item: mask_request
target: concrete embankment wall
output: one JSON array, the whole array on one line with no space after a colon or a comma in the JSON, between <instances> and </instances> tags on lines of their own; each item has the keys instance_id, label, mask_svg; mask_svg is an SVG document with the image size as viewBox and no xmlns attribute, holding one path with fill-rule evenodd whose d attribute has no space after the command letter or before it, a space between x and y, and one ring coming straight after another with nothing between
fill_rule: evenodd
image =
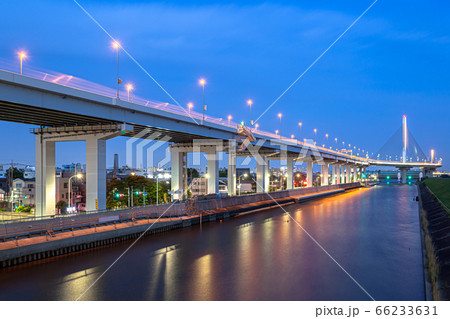
<instances>
[{"instance_id":1,"label":"concrete embankment wall","mask_svg":"<svg viewBox=\"0 0 450 319\"><path fill-rule=\"evenodd\" d=\"M0 250L0 267L7 267L19 264L93 248L136 238L170 230L189 226L200 223L200 218L197 216L192 216L166 221L161 220L157 223L151 224L154 219L149 219L148 223L122 228L104 231L92 232L85 234L65 238L51 237L46 237L47 241L34 244L22 245L12 248ZM320 187L316 187L276 192L268 194L259 194L221 199L207 200L198 202L196 206L199 211L208 211L208 214L202 216L202 223L227 218L242 213L256 210L267 207L272 207L278 205L273 199L281 203L293 203L295 198L306 195L319 193L323 196L335 194L337 190L342 190L360 187L360 183L350 183L352 184L335 185Z\"/></svg>"},{"instance_id":2,"label":"concrete embankment wall","mask_svg":"<svg viewBox=\"0 0 450 319\"><path fill-rule=\"evenodd\" d=\"M332 191L342 189L349 189L355 187L360 187L361 183L350 183L348 184L334 185L314 187L304 188L267 193L253 194L241 196L227 197L229 198L207 200L196 203L197 208L204 211L207 210L219 209L224 208L252 203L266 201L275 199L275 200L292 197L298 197L320 192Z\"/></svg>"},{"instance_id":3,"label":"concrete embankment wall","mask_svg":"<svg viewBox=\"0 0 450 319\"><path fill-rule=\"evenodd\" d=\"M434 300L450 300L450 218L440 203L436 201L431 191L421 183L419 183L419 206L423 235L423 243L426 254L424 257L424 265L427 269L428 279L431 287Z\"/></svg>"}]
</instances>

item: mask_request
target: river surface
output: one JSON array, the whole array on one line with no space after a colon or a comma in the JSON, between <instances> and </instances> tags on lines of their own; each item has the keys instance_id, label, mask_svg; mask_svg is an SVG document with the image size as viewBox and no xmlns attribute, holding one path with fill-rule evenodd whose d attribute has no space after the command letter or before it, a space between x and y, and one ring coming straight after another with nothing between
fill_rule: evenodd
<instances>
[{"instance_id":1,"label":"river surface","mask_svg":"<svg viewBox=\"0 0 450 319\"><path fill-rule=\"evenodd\" d=\"M284 207L295 222L280 208L206 224L172 231L142 238L102 276L101 275L128 247L132 241L0 270L0 300L75 300L81 296L80 300L370 300L369 294L376 300L424 300L424 281L418 212L418 204L413 199L418 193L415 185L384 185L366 189L361 189L322 199ZM368 294L351 279L350 274ZM304 230L314 238L315 243ZM325 253L318 244L330 254Z\"/></svg>"}]
</instances>

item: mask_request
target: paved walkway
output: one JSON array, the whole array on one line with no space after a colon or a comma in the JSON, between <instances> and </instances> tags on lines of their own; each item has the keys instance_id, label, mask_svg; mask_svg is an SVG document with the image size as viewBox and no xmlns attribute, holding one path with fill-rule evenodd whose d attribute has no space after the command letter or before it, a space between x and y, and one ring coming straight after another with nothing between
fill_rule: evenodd
<instances>
[{"instance_id":1,"label":"paved walkway","mask_svg":"<svg viewBox=\"0 0 450 319\"><path fill-rule=\"evenodd\" d=\"M87 235L95 233L105 232L113 230L126 228L136 226L147 224L151 227L151 224L156 224L164 222L176 221L180 221L190 219L199 216L192 216L188 217L164 218L158 220L154 219L137 220L133 222L128 222L118 223L114 225L108 225L89 228L57 233L55 233L56 237L44 236L39 236L28 238L20 238L17 240L12 240L4 242L0 242L0 250L5 250L18 247L37 244L49 241L54 241L73 237Z\"/></svg>"},{"instance_id":2,"label":"paved walkway","mask_svg":"<svg viewBox=\"0 0 450 319\"><path fill-rule=\"evenodd\" d=\"M180 221L198 218L200 215L193 215L191 216L156 219L140 219L133 221L118 223L113 225L109 225L86 228L70 231L55 233L55 237L47 236L39 236L28 238L20 238L16 240L11 240L4 242L0 242L0 251L25 246L38 244L50 241L55 241L73 237L81 236L137 226L148 224L148 225L161 223L163 222ZM271 198L270 200L262 201L246 204L217 209L210 210L206 213L202 213L203 216L213 215L213 214L229 212L238 212L238 214L246 214L251 212L263 210L278 206ZM327 190L329 191L324 191L306 194L302 196L296 196L280 198L275 200L282 206L293 203L295 201L303 198L306 200L321 196L336 194L337 190ZM204 219L204 221L209 220L210 219Z\"/></svg>"}]
</instances>

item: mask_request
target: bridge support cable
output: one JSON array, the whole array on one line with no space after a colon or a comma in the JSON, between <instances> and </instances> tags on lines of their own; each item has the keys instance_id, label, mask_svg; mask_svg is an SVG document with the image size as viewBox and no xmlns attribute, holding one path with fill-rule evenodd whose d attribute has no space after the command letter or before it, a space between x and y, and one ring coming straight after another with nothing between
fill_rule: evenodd
<instances>
[{"instance_id":1,"label":"bridge support cable","mask_svg":"<svg viewBox=\"0 0 450 319\"><path fill-rule=\"evenodd\" d=\"M418 143L409 130L407 130L406 147L405 149L404 145L404 138L403 127L399 127L396 131L388 140L374 155L374 159L379 160L395 161L404 162L425 162L427 159L427 157ZM404 154L406 154L406 158L404 159Z\"/></svg>"}]
</instances>

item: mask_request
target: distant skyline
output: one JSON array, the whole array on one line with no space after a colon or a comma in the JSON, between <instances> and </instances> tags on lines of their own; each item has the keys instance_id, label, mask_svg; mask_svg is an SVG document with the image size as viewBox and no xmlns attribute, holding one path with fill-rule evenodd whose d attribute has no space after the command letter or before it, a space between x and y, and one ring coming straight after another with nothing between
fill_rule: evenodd
<instances>
[{"instance_id":1,"label":"distant skyline","mask_svg":"<svg viewBox=\"0 0 450 319\"><path fill-rule=\"evenodd\" d=\"M201 112L202 94L198 79L206 78L206 94L207 114L224 118L231 114L234 121L251 121L247 100L253 99L252 114L255 120L373 1L244 1L171 1L159 2L135 1L78 0L81 4L119 41L183 107L192 101L195 110ZM326 143L325 134L329 134L330 147L334 138L375 153L400 128L403 114L408 116L408 127L426 154L435 149L435 158L443 158L443 169L450 170L449 107L448 75L450 70L450 27L446 21L450 4L434 1L391 1L379 0L361 20L356 23L316 65L259 120L260 129L274 133L279 127L278 112L283 114L283 136L299 135L298 122L302 122L302 137L314 138L313 130L317 128L318 144ZM28 55L24 65L69 74L110 87L115 88L116 57L109 38L73 1L24 0L2 3L0 26L3 31L0 43L0 69L5 61L18 63L17 52L24 49ZM1 148L0 163L15 161L34 164L34 136L30 134L28 125L0 122ZM134 84L136 96L172 103L167 95L122 52L120 62L121 78ZM84 143L58 143L57 148L57 165L85 161ZM120 153L120 164L125 165L125 138L116 138L107 142L107 166L112 166L114 153Z\"/></svg>"}]
</instances>

